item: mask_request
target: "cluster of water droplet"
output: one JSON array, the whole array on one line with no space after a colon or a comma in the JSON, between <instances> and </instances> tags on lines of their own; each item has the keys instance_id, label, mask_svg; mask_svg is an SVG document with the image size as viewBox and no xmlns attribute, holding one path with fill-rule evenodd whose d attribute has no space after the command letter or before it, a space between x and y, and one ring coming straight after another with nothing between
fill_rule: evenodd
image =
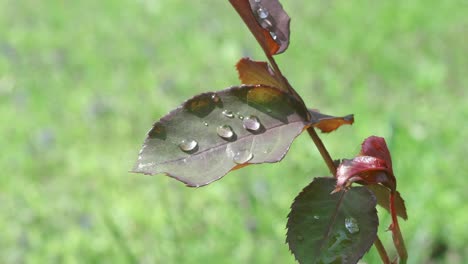
<instances>
[{"instance_id":1,"label":"cluster of water droplet","mask_svg":"<svg viewBox=\"0 0 468 264\"><path fill-rule=\"evenodd\" d=\"M263 127L257 116L251 115L245 117L238 111L235 115L231 110L224 109L221 113L223 116L229 119L239 118L242 122L244 128L252 133L259 131ZM238 150L228 150L229 154L233 161L238 164L243 164L249 161L253 158L253 153L248 149L242 149ZM233 129L230 125L225 124L216 127L216 132L219 137L227 141L232 141L236 140L236 134ZM178 147L184 152L189 153L193 153L198 151L199 143L193 139L190 138L179 141ZM211 96L212 101L216 104L222 103L220 96L214 92ZM202 124L207 127L210 125L207 121L202 121ZM261 2L256 0L256 3ZM186 161L184 158L184 162Z\"/></svg>"},{"instance_id":2,"label":"cluster of water droplet","mask_svg":"<svg viewBox=\"0 0 468 264\"><path fill-rule=\"evenodd\" d=\"M254 2L252 5L252 9L256 17L258 22L263 28L268 30L269 31L272 38L276 41L278 37L274 31L275 26L273 21L271 18L269 11L262 5L261 4L261 0L254 0Z\"/></svg>"}]
</instances>

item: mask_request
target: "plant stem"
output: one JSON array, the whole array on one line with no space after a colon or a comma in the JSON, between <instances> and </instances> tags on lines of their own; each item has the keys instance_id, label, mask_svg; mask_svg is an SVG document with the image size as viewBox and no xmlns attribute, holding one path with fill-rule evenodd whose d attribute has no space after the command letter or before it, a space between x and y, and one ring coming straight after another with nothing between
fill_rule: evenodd
<instances>
[{"instance_id":1,"label":"plant stem","mask_svg":"<svg viewBox=\"0 0 468 264\"><path fill-rule=\"evenodd\" d=\"M374 241L374 245L378 252L384 264L389 264L391 263L387 253L379 237L377 236L376 240Z\"/></svg>"},{"instance_id":2,"label":"plant stem","mask_svg":"<svg viewBox=\"0 0 468 264\"><path fill-rule=\"evenodd\" d=\"M407 252L401 232L398 222L398 218L396 213L395 202L395 193L393 190L390 195L390 206L392 219L392 223L391 228L393 241L399 255L401 264L405 264L407 261L408 256Z\"/></svg>"},{"instance_id":3,"label":"plant stem","mask_svg":"<svg viewBox=\"0 0 468 264\"><path fill-rule=\"evenodd\" d=\"M328 151L320 138L313 127L308 127L307 130L308 134L309 134L320 153L326 164L331 173L335 176L336 176L336 171L337 169Z\"/></svg>"},{"instance_id":4,"label":"plant stem","mask_svg":"<svg viewBox=\"0 0 468 264\"><path fill-rule=\"evenodd\" d=\"M311 126L307 128L308 133L319 151L329 170L335 178L336 177L337 167L325 146L315 130L314 127ZM268 54L267 50L264 50L265 54L273 68L274 72L280 76L284 86L288 88L289 92L297 99L301 102L303 106L307 109L307 108L303 100L295 90L289 83L282 73L272 55ZM374 244L384 264L389 264L390 262L388 255L380 239L377 234ZM402 260L404 258L400 256L402 262L400 263L405 264L407 259ZM398 227L398 232L400 237L402 236ZM404 243L403 246L404 249Z\"/></svg>"}]
</instances>

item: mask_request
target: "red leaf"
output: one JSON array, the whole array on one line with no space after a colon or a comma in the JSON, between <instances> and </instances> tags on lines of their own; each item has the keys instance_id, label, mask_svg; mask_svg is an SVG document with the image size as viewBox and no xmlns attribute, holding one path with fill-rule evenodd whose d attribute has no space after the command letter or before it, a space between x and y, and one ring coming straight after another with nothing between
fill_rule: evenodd
<instances>
[{"instance_id":1,"label":"red leaf","mask_svg":"<svg viewBox=\"0 0 468 264\"><path fill-rule=\"evenodd\" d=\"M379 158L385 160L390 170L392 170L392 163L390 153L388 149L384 138L375 136L371 136L364 140L362 144L361 151L359 155L362 156L371 156Z\"/></svg>"},{"instance_id":2,"label":"red leaf","mask_svg":"<svg viewBox=\"0 0 468 264\"><path fill-rule=\"evenodd\" d=\"M266 54L270 56L284 52L287 48L289 44L289 28L290 18L283 9L278 0L274 0L257 2L254 0L229 0L230 2L239 14Z\"/></svg>"},{"instance_id":3,"label":"red leaf","mask_svg":"<svg viewBox=\"0 0 468 264\"><path fill-rule=\"evenodd\" d=\"M354 122L354 117L353 115L349 115L341 117L337 117L324 114L314 110L309 110L310 116L311 114L311 119L312 121L317 120L313 125L314 127L318 128L324 133L329 133L337 129L341 126L347 124L352 125Z\"/></svg>"},{"instance_id":4,"label":"red leaf","mask_svg":"<svg viewBox=\"0 0 468 264\"><path fill-rule=\"evenodd\" d=\"M278 88L285 91L288 91L288 88L283 85L281 81L281 77L276 76L274 72L266 62L256 61L251 60L248 58L242 58L236 65L237 70L239 75L239 79L241 80L242 84L251 85L255 85L260 84Z\"/></svg>"},{"instance_id":5,"label":"red leaf","mask_svg":"<svg viewBox=\"0 0 468 264\"><path fill-rule=\"evenodd\" d=\"M392 191L396 191L396 180L393 173L390 154L387 147L384 139L376 136L371 136L363 142L360 154L351 160L345 160L338 166L336 175L337 179L337 186L335 190L338 191L349 186L352 182L359 182L363 184L378 184L380 183L387 187Z\"/></svg>"}]
</instances>

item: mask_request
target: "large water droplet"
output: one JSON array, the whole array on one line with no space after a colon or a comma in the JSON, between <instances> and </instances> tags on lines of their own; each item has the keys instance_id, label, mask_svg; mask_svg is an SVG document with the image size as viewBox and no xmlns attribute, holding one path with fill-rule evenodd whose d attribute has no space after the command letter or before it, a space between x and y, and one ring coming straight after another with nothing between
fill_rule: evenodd
<instances>
[{"instance_id":1,"label":"large water droplet","mask_svg":"<svg viewBox=\"0 0 468 264\"><path fill-rule=\"evenodd\" d=\"M269 15L269 14L268 10L260 6L257 10L257 14L259 18L264 19L266 19Z\"/></svg>"},{"instance_id":2,"label":"large water droplet","mask_svg":"<svg viewBox=\"0 0 468 264\"><path fill-rule=\"evenodd\" d=\"M238 164L243 164L249 161L253 158L253 154L248 150L244 150L236 152L233 158L233 161Z\"/></svg>"},{"instance_id":3,"label":"large water droplet","mask_svg":"<svg viewBox=\"0 0 468 264\"><path fill-rule=\"evenodd\" d=\"M225 117L232 118L234 118L234 115L232 111L227 110L223 110L222 113Z\"/></svg>"},{"instance_id":4,"label":"large water droplet","mask_svg":"<svg viewBox=\"0 0 468 264\"><path fill-rule=\"evenodd\" d=\"M243 124L244 128L245 128L252 131L257 131L260 129L261 125L260 121L259 120L256 116L252 115L250 116L248 116L243 119Z\"/></svg>"},{"instance_id":5,"label":"large water droplet","mask_svg":"<svg viewBox=\"0 0 468 264\"><path fill-rule=\"evenodd\" d=\"M203 124L204 126L208 126L209 125L208 122L204 121Z\"/></svg>"},{"instance_id":6,"label":"large water droplet","mask_svg":"<svg viewBox=\"0 0 468 264\"><path fill-rule=\"evenodd\" d=\"M317 220L321 218L317 215L314 215L313 218Z\"/></svg>"},{"instance_id":7,"label":"large water droplet","mask_svg":"<svg viewBox=\"0 0 468 264\"><path fill-rule=\"evenodd\" d=\"M179 147L182 151L186 152L190 152L194 150L197 146L198 145L197 141L196 141L192 139L188 139L186 140L182 140L180 144L179 143Z\"/></svg>"},{"instance_id":8,"label":"large water droplet","mask_svg":"<svg viewBox=\"0 0 468 264\"><path fill-rule=\"evenodd\" d=\"M355 218L349 217L345 219L345 226L348 231L352 234L356 233L360 231L357 220Z\"/></svg>"},{"instance_id":9,"label":"large water droplet","mask_svg":"<svg viewBox=\"0 0 468 264\"><path fill-rule=\"evenodd\" d=\"M218 136L219 136L225 139L231 139L234 135L234 133L232 129L229 125L223 125L218 127L217 128L217 132Z\"/></svg>"}]
</instances>

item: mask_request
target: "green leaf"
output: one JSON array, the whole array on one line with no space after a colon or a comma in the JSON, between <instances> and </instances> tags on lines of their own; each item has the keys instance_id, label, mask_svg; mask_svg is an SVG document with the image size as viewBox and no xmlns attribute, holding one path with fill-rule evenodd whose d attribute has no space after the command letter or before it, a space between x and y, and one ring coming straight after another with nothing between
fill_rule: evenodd
<instances>
[{"instance_id":1,"label":"green leaf","mask_svg":"<svg viewBox=\"0 0 468 264\"><path fill-rule=\"evenodd\" d=\"M308 124L306 120L306 112L296 100L286 92L272 87L262 85L233 87L216 93L206 93L195 96L157 122L149 132L141 150L133 171L138 173L153 174L164 173L194 187L206 185L220 178L230 171L251 164L280 161L286 154L292 141L299 135Z\"/></svg>"},{"instance_id":2,"label":"green leaf","mask_svg":"<svg viewBox=\"0 0 468 264\"><path fill-rule=\"evenodd\" d=\"M302 264L323 263L356 263L371 246L376 239L378 223L378 218L376 208L376 198L366 187L356 187L337 193L331 194L337 181L333 178L315 178L313 182L304 189L296 198L291 207L287 225L287 242L296 259Z\"/></svg>"}]
</instances>

